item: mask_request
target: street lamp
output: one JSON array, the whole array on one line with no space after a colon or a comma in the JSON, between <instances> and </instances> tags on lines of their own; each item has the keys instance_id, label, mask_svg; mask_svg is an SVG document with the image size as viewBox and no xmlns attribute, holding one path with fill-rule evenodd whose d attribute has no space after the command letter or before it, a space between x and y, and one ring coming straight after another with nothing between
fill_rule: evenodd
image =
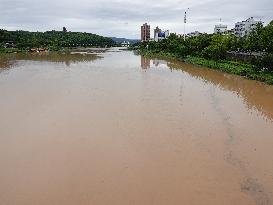
<instances>
[{"instance_id":1,"label":"street lamp","mask_svg":"<svg viewBox=\"0 0 273 205\"><path fill-rule=\"evenodd\" d=\"M184 21L184 42L186 39L186 30L187 16L187 11L189 11L189 7L186 12L185 10Z\"/></svg>"}]
</instances>

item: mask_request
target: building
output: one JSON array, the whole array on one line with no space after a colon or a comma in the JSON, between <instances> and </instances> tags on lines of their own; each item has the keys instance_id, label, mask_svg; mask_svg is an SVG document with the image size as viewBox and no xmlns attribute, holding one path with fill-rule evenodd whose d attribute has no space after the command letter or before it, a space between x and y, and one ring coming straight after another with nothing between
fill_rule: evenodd
<instances>
[{"instance_id":1,"label":"building","mask_svg":"<svg viewBox=\"0 0 273 205\"><path fill-rule=\"evenodd\" d=\"M227 30L227 34L232 35L234 35L235 31L235 29L229 29L231 30Z\"/></svg>"},{"instance_id":2,"label":"building","mask_svg":"<svg viewBox=\"0 0 273 205\"><path fill-rule=\"evenodd\" d=\"M144 23L142 27L141 25L141 41L149 41L150 39L150 24L149 26L146 22L145 25Z\"/></svg>"},{"instance_id":3,"label":"building","mask_svg":"<svg viewBox=\"0 0 273 205\"><path fill-rule=\"evenodd\" d=\"M162 31L158 33L156 33L154 41L155 40L157 42L164 39L168 38L170 34L169 31L170 30L165 30L167 31Z\"/></svg>"},{"instance_id":4,"label":"building","mask_svg":"<svg viewBox=\"0 0 273 205\"><path fill-rule=\"evenodd\" d=\"M217 25L215 25L214 32L216 34L225 34L227 31L227 25L219 24Z\"/></svg>"},{"instance_id":5,"label":"building","mask_svg":"<svg viewBox=\"0 0 273 205\"><path fill-rule=\"evenodd\" d=\"M15 42L11 41L7 41L4 45L5 48L12 48L16 47Z\"/></svg>"},{"instance_id":6,"label":"building","mask_svg":"<svg viewBox=\"0 0 273 205\"><path fill-rule=\"evenodd\" d=\"M129 47L130 46L130 42L128 41L123 41L121 44L122 47Z\"/></svg>"},{"instance_id":7,"label":"building","mask_svg":"<svg viewBox=\"0 0 273 205\"><path fill-rule=\"evenodd\" d=\"M156 28L155 30L154 28L154 41L158 42L159 41L169 37L170 33L169 34L169 30L163 31L157 27Z\"/></svg>"},{"instance_id":8,"label":"building","mask_svg":"<svg viewBox=\"0 0 273 205\"><path fill-rule=\"evenodd\" d=\"M240 37L248 36L251 32L252 31L256 28L258 23L259 23L263 24L262 23L261 21L257 21L252 17L246 20L241 22L237 22L235 25L235 33L234 31L235 36Z\"/></svg>"},{"instance_id":9,"label":"building","mask_svg":"<svg viewBox=\"0 0 273 205\"><path fill-rule=\"evenodd\" d=\"M184 34L177 34L175 33L176 36L180 38L183 38L184 36Z\"/></svg>"},{"instance_id":10,"label":"building","mask_svg":"<svg viewBox=\"0 0 273 205\"><path fill-rule=\"evenodd\" d=\"M198 31L194 31L194 32L189 33L188 32L187 37L196 37L202 35L200 34L203 34Z\"/></svg>"},{"instance_id":11,"label":"building","mask_svg":"<svg viewBox=\"0 0 273 205\"><path fill-rule=\"evenodd\" d=\"M161 29L157 26L154 30L154 39L155 39L157 34L161 32Z\"/></svg>"}]
</instances>

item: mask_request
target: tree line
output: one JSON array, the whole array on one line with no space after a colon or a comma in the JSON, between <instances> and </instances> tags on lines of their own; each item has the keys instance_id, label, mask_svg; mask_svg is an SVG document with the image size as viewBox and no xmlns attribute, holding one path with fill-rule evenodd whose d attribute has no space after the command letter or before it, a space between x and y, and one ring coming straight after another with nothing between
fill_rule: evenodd
<instances>
[{"instance_id":1,"label":"tree line","mask_svg":"<svg viewBox=\"0 0 273 205\"><path fill-rule=\"evenodd\" d=\"M15 48L22 49L27 49L41 47L48 48L54 50L58 50L65 47L107 47L114 46L115 42L110 38L105 37L90 33L75 32L55 31L38 32L20 31L9 31L0 29L0 47L4 47L8 43L13 43Z\"/></svg>"},{"instance_id":2,"label":"tree line","mask_svg":"<svg viewBox=\"0 0 273 205\"><path fill-rule=\"evenodd\" d=\"M145 50L148 48L151 52L158 53L163 52L172 54L180 58L188 56L194 56L217 61L222 60L228 59L227 54L229 52L240 53L246 53L250 54L254 52L260 54L259 57L253 55L254 57L250 59L248 63L255 65L260 69L265 69L273 71L273 20L266 26L261 25L263 24L258 24L255 30L253 30L249 36L243 37L237 37L232 34L202 34L198 36L192 37L187 37L185 41L184 41L183 37L172 34L166 39L156 42L152 41L148 42L144 42L139 45L141 49Z\"/></svg>"}]
</instances>

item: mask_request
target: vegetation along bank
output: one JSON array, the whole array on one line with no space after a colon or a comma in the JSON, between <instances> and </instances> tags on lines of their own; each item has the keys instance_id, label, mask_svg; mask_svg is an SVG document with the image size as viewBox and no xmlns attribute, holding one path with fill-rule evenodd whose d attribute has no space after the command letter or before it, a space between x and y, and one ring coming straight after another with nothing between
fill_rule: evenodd
<instances>
[{"instance_id":1,"label":"vegetation along bank","mask_svg":"<svg viewBox=\"0 0 273 205\"><path fill-rule=\"evenodd\" d=\"M117 45L112 39L94 34L89 33L75 32L67 32L65 27L63 31L56 31L38 32L18 31L14 31L0 30L0 52L13 52L28 51L32 49L40 48L42 50L46 49L47 50L52 50L56 51L64 48L77 47L109 47Z\"/></svg>"},{"instance_id":2,"label":"vegetation along bank","mask_svg":"<svg viewBox=\"0 0 273 205\"><path fill-rule=\"evenodd\" d=\"M175 34L171 34L168 38L157 42L153 41L145 42L135 45L142 55L146 55L150 56L153 55L171 57L191 63L200 65L230 73L240 75L250 79L258 80L269 84L273 84L273 21L264 27L260 24L249 36L243 37L237 37L231 34L202 34L198 36L191 37L187 37L184 42L184 38Z\"/></svg>"}]
</instances>

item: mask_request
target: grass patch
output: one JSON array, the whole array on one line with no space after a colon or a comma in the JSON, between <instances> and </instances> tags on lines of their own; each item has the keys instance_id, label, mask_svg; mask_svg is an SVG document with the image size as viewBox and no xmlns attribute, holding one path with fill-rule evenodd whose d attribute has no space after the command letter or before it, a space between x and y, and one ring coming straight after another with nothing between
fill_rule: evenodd
<instances>
[{"instance_id":1,"label":"grass patch","mask_svg":"<svg viewBox=\"0 0 273 205\"><path fill-rule=\"evenodd\" d=\"M258 72L254 65L249 64L246 64L238 62L225 60L217 61L205 59L204 58L188 56L189 57L184 58L184 61L193 64L201 65L210 68L223 71L224 72L239 75L247 78L264 82L268 84L273 84L273 72L259 71Z\"/></svg>"},{"instance_id":2,"label":"grass patch","mask_svg":"<svg viewBox=\"0 0 273 205\"><path fill-rule=\"evenodd\" d=\"M17 53L22 52L24 51L17 48L6 48L0 47L0 53Z\"/></svg>"}]
</instances>

